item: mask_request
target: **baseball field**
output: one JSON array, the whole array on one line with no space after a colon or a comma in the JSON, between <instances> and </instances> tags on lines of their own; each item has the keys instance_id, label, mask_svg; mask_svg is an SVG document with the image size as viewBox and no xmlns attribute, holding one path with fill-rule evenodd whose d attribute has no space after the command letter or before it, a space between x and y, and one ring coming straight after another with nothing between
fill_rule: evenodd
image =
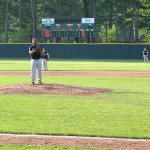
<instances>
[{"instance_id":1,"label":"baseball field","mask_svg":"<svg viewBox=\"0 0 150 150\"><path fill-rule=\"evenodd\" d=\"M49 71L45 72L43 70L43 85L30 85L30 60L0 59L0 79L1 77L0 87L0 149L4 150L9 149L9 150L13 149L17 150L24 149L38 149L43 150L47 149L56 150L60 149L75 150L88 150L101 149L105 150L130 149L135 150L137 149L146 150L150 149L150 68L150 64L144 64L142 60L49 60ZM43 137L36 137L36 135L42 135Z\"/></svg>"}]
</instances>

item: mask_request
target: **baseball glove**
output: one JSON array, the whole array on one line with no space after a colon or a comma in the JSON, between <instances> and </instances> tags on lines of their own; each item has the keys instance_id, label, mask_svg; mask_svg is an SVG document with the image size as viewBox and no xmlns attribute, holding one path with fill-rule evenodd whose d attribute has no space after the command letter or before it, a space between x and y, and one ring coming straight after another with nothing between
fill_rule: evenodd
<instances>
[{"instance_id":1,"label":"baseball glove","mask_svg":"<svg viewBox=\"0 0 150 150\"><path fill-rule=\"evenodd\" d=\"M41 46L37 46L35 49L35 52L40 53L42 53L42 47Z\"/></svg>"}]
</instances>

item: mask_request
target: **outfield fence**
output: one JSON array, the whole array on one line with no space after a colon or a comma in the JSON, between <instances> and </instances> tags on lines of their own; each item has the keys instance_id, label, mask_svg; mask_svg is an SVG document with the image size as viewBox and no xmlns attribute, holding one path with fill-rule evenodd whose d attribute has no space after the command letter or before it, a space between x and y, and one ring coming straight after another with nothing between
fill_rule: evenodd
<instances>
[{"instance_id":1,"label":"outfield fence","mask_svg":"<svg viewBox=\"0 0 150 150\"><path fill-rule=\"evenodd\" d=\"M49 53L51 58L62 59L143 59L142 54L143 49L145 46L148 50L150 49L150 45L148 44L53 44L49 43L43 44L44 43L39 43L41 46L48 50ZM15 43L11 44L7 44L1 43L0 46L0 58L29 58L28 50L31 43L23 43L17 44Z\"/></svg>"}]
</instances>

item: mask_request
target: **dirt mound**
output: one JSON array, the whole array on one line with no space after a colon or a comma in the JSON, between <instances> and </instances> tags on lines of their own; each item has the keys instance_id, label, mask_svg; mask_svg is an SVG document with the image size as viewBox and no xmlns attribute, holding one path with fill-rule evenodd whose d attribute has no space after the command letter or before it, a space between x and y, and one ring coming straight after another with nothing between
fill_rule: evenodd
<instances>
[{"instance_id":1,"label":"dirt mound","mask_svg":"<svg viewBox=\"0 0 150 150\"><path fill-rule=\"evenodd\" d=\"M27 84L19 84L17 85L1 86L0 89L0 94L57 94L74 95L79 95L84 96L99 94L99 93L112 92L112 90L111 89L97 88L74 86L59 84L44 84L40 85L36 84L35 85Z\"/></svg>"}]
</instances>

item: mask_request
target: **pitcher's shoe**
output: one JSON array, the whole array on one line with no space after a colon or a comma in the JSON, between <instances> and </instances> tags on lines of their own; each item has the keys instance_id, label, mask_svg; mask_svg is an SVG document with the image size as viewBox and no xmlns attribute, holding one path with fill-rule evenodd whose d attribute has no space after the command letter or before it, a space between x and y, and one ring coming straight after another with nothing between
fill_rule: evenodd
<instances>
[{"instance_id":1,"label":"pitcher's shoe","mask_svg":"<svg viewBox=\"0 0 150 150\"><path fill-rule=\"evenodd\" d=\"M40 85L44 84L40 81L37 83Z\"/></svg>"}]
</instances>

